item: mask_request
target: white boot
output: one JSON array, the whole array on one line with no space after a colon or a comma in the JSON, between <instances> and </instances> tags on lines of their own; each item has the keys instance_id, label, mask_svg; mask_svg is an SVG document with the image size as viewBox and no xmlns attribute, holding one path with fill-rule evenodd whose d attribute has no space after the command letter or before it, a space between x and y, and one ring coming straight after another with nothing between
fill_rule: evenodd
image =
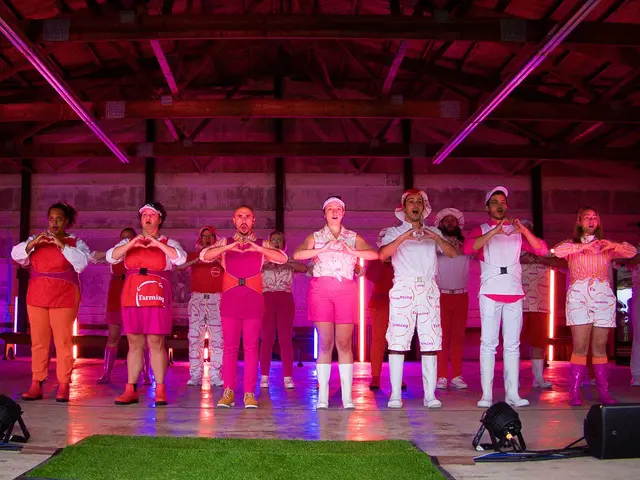
<instances>
[{"instance_id":1,"label":"white boot","mask_svg":"<svg viewBox=\"0 0 640 480\"><path fill-rule=\"evenodd\" d=\"M318 392L318 396L317 409L328 409L329 387L329 381L331 373L331 363L327 364L317 364L316 366L318 381L319 388Z\"/></svg>"},{"instance_id":2,"label":"white boot","mask_svg":"<svg viewBox=\"0 0 640 480\"><path fill-rule=\"evenodd\" d=\"M513 355L503 355L504 370L505 394L505 402L513 407L525 407L530 405L529 401L520 397L518 393L519 372L520 362L519 356Z\"/></svg>"},{"instance_id":3,"label":"white boot","mask_svg":"<svg viewBox=\"0 0 640 480\"><path fill-rule=\"evenodd\" d=\"M402 393L401 395L403 373L404 355L390 354L388 363L389 367L390 380L392 389L390 398L388 402L388 408L402 408L403 404L402 399Z\"/></svg>"},{"instance_id":4,"label":"white boot","mask_svg":"<svg viewBox=\"0 0 640 480\"><path fill-rule=\"evenodd\" d=\"M495 354L480 354L481 383L483 394L481 399L477 403L477 408L489 408L492 404L492 393L494 373L495 363Z\"/></svg>"},{"instance_id":5,"label":"white boot","mask_svg":"<svg viewBox=\"0 0 640 480\"><path fill-rule=\"evenodd\" d=\"M348 409L354 409L355 407L352 400L353 367L353 364L339 364L340 379L341 385L341 392L342 396L343 408Z\"/></svg>"},{"instance_id":6,"label":"white boot","mask_svg":"<svg viewBox=\"0 0 640 480\"><path fill-rule=\"evenodd\" d=\"M431 409L440 408L442 407L442 403L435 397L435 392L437 380L437 355L422 355L422 373L424 396L423 405Z\"/></svg>"},{"instance_id":7,"label":"white boot","mask_svg":"<svg viewBox=\"0 0 640 480\"><path fill-rule=\"evenodd\" d=\"M539 388L548 389L552 388L552 383L544 380L543 374L544 366L544 359L532 359L531 361L533 377L533 388Z\"/></svg>"}]
</instances>

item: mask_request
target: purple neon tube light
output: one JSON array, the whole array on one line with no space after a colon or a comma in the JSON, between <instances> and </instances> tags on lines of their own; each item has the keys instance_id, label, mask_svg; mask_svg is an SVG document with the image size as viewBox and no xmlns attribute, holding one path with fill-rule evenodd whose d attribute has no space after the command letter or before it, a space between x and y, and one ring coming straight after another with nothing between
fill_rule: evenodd
<instances>
[{"instance_id":1,"label":"purple neon tube light","mask_svg":"<svg viewBox=\"0 0 640 480\"><path fill-rule=\"evenodd\" d=\"M80 118L113 153L122 163L129 163L128 157L106 134L97 124L95 119L84 107L81 102L62 80L58 78L56 74L50 70L43 60L40 59L28 40L22 39L18 33L0 16L0 30L16 49L20 51L34 67L56 91L70 107Z\"/></svg>"},{"instance_id":2,"label":"purple neon tube light","mask_svg":"<svg viewBox=\"0 0 640 480\"><path fill-rule=\"evenodd\" d=\"M461 129L434 155L433 164L441 164L461 142L517 87L521 82L543 62L546 58L591 12L600 2L600 0L588 0L584 4L569 20L561 26L557 25L546 35L547 39L543 40L542 44L521 69L510 76L465 123Z\"/></svg>"}]
</instances>

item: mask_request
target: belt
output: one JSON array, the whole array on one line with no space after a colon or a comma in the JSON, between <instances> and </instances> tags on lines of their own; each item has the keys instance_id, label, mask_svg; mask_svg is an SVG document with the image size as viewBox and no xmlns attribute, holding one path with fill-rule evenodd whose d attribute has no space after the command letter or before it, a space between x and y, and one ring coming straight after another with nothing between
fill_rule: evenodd
<instances>
[{"instance_id":1,"label":"belt","mask_svg":"<svg viewBox=\"0 0 640 480\"><path fill-rule=\"evenodd\" d=\"M171 276L170 275L170 271L162 271L150 270L147 268L136 268L132 269L127 269L125 276L129 276L137 274L145 276L150 275L158 276L163 278L166 280L170 281Z\"/></svg>"},{"instance_id":2,"label":"belt","mask_svg":"<svg viewBox=\"0 0 640 480\"><path fill-rule=\"evenodd\" d=\"M223 293L233 288L240 286L245 286L257 292L258 293L262 294L262 277L261 273L245 278L239 278L234 276L226 271L225 271L223 275L222 289Z\"/></svg>"},{"instance_id":3,"label":"belt","mask_svg":"<svg viewBox=\"0 0 640 480\"><path fill-rule=\"evenodd\" d=\"M440 289L440 292L446 294L462 294L467 293L467 289L465 288L461 289Z\"/></svg>"},{"instance_id":4,"label":"belt","mask_svg":"<svg viewBox=\"0 0 640 480\"><path fill-rule=\"evenodd\" d=\"M214 295L218 295L220 293L206 293L196 292L192 292L192 294L199 294L203 296L203 299L208 299L213 298Z\"/></svg>"},{"instance_id":5,"label":"belt","mask_svg":"<svg viewBox=\"0 0 640 480\"><path fill-rule=\"evenodd\" d=\"M32 268L30 270L30 278L40 278L44 277L63 280L71 283L79 287L80 285L78 273L73 270L69 270L62 272L39 272Z\"/></svg>"},{"instance_id":6,"label":"belt","mask_svg":"<svg viewBox=\"0 0 640 480\"><path fill-rule=\"evenodd\" d=\"M399 276L401 277L396 277L398 280L403 281L408 281L418 283L426 283L426 278L423 276L412 277L408 276Z\"/></svg>"}]
</instances>

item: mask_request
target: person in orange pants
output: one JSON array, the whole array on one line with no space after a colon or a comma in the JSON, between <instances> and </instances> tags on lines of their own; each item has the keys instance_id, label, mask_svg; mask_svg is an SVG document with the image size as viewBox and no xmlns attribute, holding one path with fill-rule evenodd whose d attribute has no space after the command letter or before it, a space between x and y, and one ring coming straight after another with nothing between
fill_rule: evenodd
<instances>
[{"instance_id":1,"label":"person in orange pants","mask_svg":"<svg viewBox=\"0 0 640 480\"><path fill-rule=\"evenodd\" d=\"M88 246L81 240L66 232L67 228L74 225L77 214L76 209L65 203L56 203L48 209L48 229L37 235L33 235L13 248L11 254L13 260L23 267L30 267L30 279L27 292L27 312L30 324L32 352L32 380L30 389L22 395L22 399L28 401L43 399L42 385L48 374L50 347L52 332L56 350L56 373L59 384L56 401L61 402L69 402L71 375L73 364L73 324L76 319L80 301L79 275L88 265L90 254Z\"/></svg>"},{"instance_id":2,"label":"person in orange pants","mask_svg":"<svg viewBox=\"0 0 640 480\"><path fill-rule=\"evenodd\" d=\"M371 317L372 335L370 350L371 373L372 377L369 388L374 391L380 389L380 377L385 353L387 346L387 342L385 337L388 326L389 318L389 292L393 285L393 279L394 273L390 260L383 262L379 260L374 260L369 262L366 268L365 278L374 284L368 304L369 313Z\"/></svg>"},{"instance_id":3,"label":"person in orange pants","mask_svg":"<svg viewBox=\"0 0 640 480\"><path fill-rule=\"evenodd\" d=\"M445 208L438 213L434 221L434 226L440 230L447 241L457 249L457 257L451 258L438 252L438 273L436 277L436 281L440 290L440 302L442 333L443 337L442 349L438 352L437 373L438 380L436 385L437 389L446 389L449 385L449 378L451 378L450 384L453 388L464 389L469 388L462 376L463 353L469 302L467 287L469 275L469 256L464 254L462 250L464 239L461 232L464 225L464 216L460 210L453 208ZM449 360L451 364L451 374L449 377Z\"/></svg>"}]
</instances>

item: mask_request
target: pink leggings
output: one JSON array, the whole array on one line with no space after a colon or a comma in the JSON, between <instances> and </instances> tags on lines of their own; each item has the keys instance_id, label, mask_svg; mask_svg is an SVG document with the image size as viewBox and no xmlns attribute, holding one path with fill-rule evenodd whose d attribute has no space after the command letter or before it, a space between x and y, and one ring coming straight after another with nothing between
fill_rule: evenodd
<instances>
[{"instance_id":1,"label":"pink leggings","mask_svg":"<svg viewBox=\"0 0 640 480\"><path fill-rule=\"evenodd\" d=\"M262 341L260 349L260 369L262 375L268 376L269 374L272 352L277 329L279 343L282 362L283 377L291 377L293 369L293 355L292 334L295 311L295 306L292 293L280 291L278 292L267 292L263 294L265 302L265 312L262 324Z\"/></svg>"},{"instance_id":2,"label":"pink leggings","mask_svg":"<svg viewBox=\"0 0 640 480\"><path fill-rule=\"evenodd\" d=\"M224 387L235 390L239 346L241 335L243 339L244 361L244 392L254 392L257 378L258 362L258 347L262 318L247 318L241 319L233 317L222 317L222 326L224 342L223 347L223 358L222 371Z\"/></svg>"}]
</instances>

